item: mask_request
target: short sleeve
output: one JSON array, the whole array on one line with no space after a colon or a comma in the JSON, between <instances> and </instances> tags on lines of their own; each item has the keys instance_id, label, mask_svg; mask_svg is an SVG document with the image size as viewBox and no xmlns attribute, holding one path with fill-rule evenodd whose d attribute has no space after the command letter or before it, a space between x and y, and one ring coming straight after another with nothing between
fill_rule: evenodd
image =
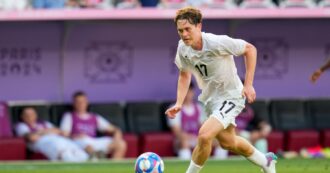
<instances>
[{"instance_id":1,"label":"short sleeve","mask_svg":"<svg viewBox=\"0 0 330 173\"><path fill-rule=\"evenodd\" d=\"M71 113L65 113L63 116L63 117L60 124L60 129L65 132L70 133L71 133L72 125L72 118Z\"/></svg>"},{"instance_id":2,"label":"short sleeve","mask_svg":"<svg viewBox=\"0 0 330 173\"><path fill-rule=\"evenodd\" d=\"M17 124L15 129L17 136L22 137L30 133L30 130L28 126L24 123L20 123L18 124Z\"/></svg>"},{"instance_id":3,"label":"short sleeve","mask_svg":"<svg viewBox=\"0 0 330 173\"><path fill-rule=\"evenodd\" d=\"M97 129L100 131L106 131L111 125L105 118L99 115L95 115L97 116Z\"/></svg>"},{"instance_id":4,"label":"short sleeve","mask_svg":"<svg viewBox=\"0 0 330 173\"><path fill-rule=\"evenodd\" d=\"M245 53L245 49L247 42L241 39L236 39L229 37L225 35L220 35L222 36L218 36L217 41L220 45L219 52L220 50L220 54L227 54L232 55L239 56Z\"/></svg>"}]
</instances>

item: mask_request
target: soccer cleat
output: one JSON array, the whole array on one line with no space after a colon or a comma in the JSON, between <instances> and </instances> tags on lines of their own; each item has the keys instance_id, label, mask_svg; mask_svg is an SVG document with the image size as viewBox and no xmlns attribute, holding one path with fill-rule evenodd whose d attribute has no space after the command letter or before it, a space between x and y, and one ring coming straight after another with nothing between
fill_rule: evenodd
<instances>
[{"instance_id":1,"label":"soccer cleat","mask_svg":"<svg viewBox=\"0 0 330 173\"><path fill-rule=\"evenodd\" d=\"M265 156L267 160L267 165L262 169L264 173L276 173L276 169L275 165L277 161L278 158L277 157L274 153L270 152L270 153L265 154Z\"/></svg>"}]
</instances>

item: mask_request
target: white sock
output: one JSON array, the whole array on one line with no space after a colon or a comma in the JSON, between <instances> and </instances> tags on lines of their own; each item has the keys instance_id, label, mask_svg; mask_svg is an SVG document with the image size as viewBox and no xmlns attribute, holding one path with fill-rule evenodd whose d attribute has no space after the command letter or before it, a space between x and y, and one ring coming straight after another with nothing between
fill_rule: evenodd
<instances>
[{"instance_id":1,"label":"white sock","mask_svg":"<svg viewBox=\"0 0 330 173\"><path fill-rule=\"evenodd\" d=\"M194 163L195 162L191 160L189 167L186 172L187 173L199 173L202 168L202 166L200 166Z\"/></svg>"},{"instance_id":2,"label":"white sock","mask_svg":"<svg viewBox=\"0 0 330 173\"><path fill-rule=\"evenodd\" d=\"M191 150L189 149L180 149L178 153L179 158L183 160L187 160L191 159Z\"/></svg>"},{"instance_id":3,"label":"white sock","mask_svg":"<svg viewBox=\"0 0 330 173\"><path fill-rule=\"evenodd\" d=\"M254 151L252 155L246 158L248 159L248 160L257 165L263 168L267 165L267 157L266 159L265 154L261 153L260 151L255 148L254 147Z\"/></svg>"},{"instance_id":4,"label":"white sock","mask_svg":"<svg viewBox=\"0 0 330 173\"><path fill-rule=\"evenodd\" d=\"M218 147L216 147L214 154L214 158L217 159L227 159L228 157L228 151L223 149L224 148Z\"/></svg>"}]
</instances>

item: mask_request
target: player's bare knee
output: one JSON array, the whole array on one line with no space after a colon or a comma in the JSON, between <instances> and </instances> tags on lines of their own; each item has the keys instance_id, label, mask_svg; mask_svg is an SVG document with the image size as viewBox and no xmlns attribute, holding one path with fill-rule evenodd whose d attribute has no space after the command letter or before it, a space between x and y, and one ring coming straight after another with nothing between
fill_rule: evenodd
<instances>
[{"instance_id":1,"label":"player's bare knee","mask_svg":"<svg viewBox=\"0 0 330 173\"><path fill-rule=\"evenodd\" d=\"M220 147L226 150L232 151L236 148L234 146L227 143L219 145L222 146Z\"/></svg>"},{"instance_id":2,"label":"player's bare knee","mask_svg":"<svg viewBox=\"0 0 330 173\"><path fill-rule=\"evenodd\" d=\"M212 144L212 140L213 138L210 134L206 133L200 133L198 137L198 140L200 144L206 145L210 144L211 145Z\"/></svg>"},{"instance_id":3,"label":"player's bare knee","mask_svg":"<svg viewBox=\"0 0 330 173\"><path fill-rule=\"evenodd\" d=\"M232 151L235 150L236 144L236 142L234 138L225 138L227 139L222 139L224 140L220 141L220 146L224 149Z\"/></svg>"}]
</instances>

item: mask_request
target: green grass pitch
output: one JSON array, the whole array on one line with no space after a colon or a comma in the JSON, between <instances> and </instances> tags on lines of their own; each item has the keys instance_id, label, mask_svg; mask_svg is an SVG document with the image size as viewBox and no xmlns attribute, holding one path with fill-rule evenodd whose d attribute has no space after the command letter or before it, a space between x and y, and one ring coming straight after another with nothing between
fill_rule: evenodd
<instances>
[{"instance_id":1,"label":"green grass pitch","mask_svg":"<svg viewBox=\"0 0 330 173\"><path fill-rule=\"evenodd\" d=\"M39 162L0 162L0 173L134 173L134 161L117 162L109 161L102 161L95 163L91 162L75 164L73 163L61 163ZM279 160L277 166L277 173L330 173L330 159L294 159L292 160ZM223 161L209 160L201 172L202 173L260 173L260 169L249 162L248 161L239 159L240 160L227 160ZM182 161L165 159L165 173L184 173L189 163L186 161Z\"/></svg>"}]
</instances>

